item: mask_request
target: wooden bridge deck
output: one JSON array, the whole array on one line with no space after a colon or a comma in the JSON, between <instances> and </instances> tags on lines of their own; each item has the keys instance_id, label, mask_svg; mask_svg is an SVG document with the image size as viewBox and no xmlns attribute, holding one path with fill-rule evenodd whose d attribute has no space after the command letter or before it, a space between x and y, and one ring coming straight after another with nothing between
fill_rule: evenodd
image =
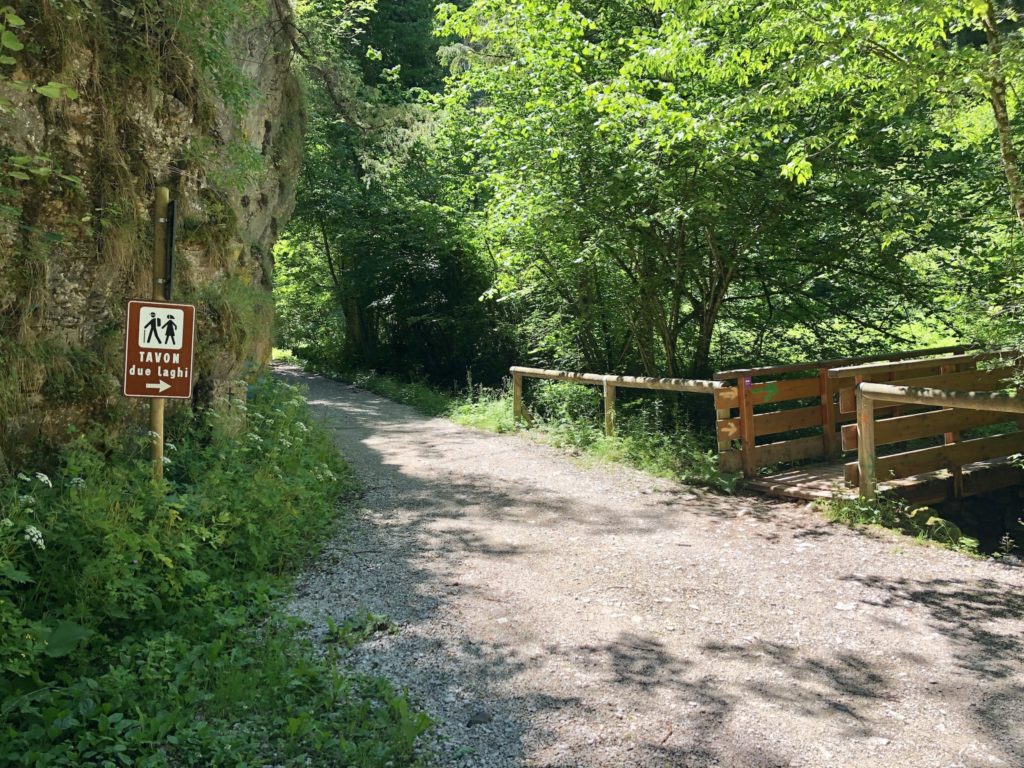
<instances>
[{"instance_id":1,"label":"wooden bridge deck","mask_svg":"<svg viewBox=\"0 0 1024 768\"><path fill-rule=\"evenodd\" d=\"M858 495L858 488L845 486L843 461L802 466L747 480L743 483L747 489L779 498L811 501L838 498L855 499ZM877 486L880 493L887 492L913 503L922 505L938 503L955 496L953 489L954 477L947 469L881 483ZM963 495L968 496L1024 483L1024 469L1007 459L997 459L967 464L962 467Z\"/></svg>"}]
</instances>

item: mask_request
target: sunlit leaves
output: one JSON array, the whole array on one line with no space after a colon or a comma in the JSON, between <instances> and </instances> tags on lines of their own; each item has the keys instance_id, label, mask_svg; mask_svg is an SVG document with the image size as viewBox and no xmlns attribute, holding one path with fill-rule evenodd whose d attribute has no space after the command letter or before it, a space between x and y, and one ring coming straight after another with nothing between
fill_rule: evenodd
<instances>
[{"instance_id":1,"label":"sunlit leaves","mask_svg":"<svg viewBox=\"0 0 1024 768\"><path fill-rule=\"evenodd\" d=\"M807 158L802 156L798 156L791 159L781 167L781 175L787 178L793 179L796 183L802 185L807 183L810 179L812 175L812 168L811 164Z\"/></svg>"}]
</instances>

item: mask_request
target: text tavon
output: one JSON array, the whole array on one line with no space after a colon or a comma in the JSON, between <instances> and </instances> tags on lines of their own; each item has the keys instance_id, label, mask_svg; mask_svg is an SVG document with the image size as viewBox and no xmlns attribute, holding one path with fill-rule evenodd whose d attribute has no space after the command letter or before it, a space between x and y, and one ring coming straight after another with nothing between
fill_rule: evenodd
<instances>
[{"instance_id":1,"label":"text tavon","mask_svg":"<svg viewBox=\"0 0 1024 768\"><path fill-rule=\"evenodd\" d=\"M189 374L188 367L165 368L161 365L173 365L177 366L180 362L180 354L169 352L140 351L138 363L131 365L128 371L128 376L136 376L149 377L154 375L154 367L144 367L145 363L155 364L155 375L161 378L168 379L187 378Z\"/></svg>"}]
</instances>

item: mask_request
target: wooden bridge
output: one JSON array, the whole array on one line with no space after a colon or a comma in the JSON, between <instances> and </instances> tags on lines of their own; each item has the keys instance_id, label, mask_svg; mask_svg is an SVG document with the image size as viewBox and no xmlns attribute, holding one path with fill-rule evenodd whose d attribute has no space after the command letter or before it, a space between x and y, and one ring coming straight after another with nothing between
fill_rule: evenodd
<instances>
[{"instance_id":1,"label":"wooden bridge","mask_svg":"<svg viewBox=\"0 0 1024 768\"><path fill-rule=\"evenodd\" d=\"M925 505L1024 483L1019 457L1024 451L1024 399L1002 393L1013 370L1009 354L973 352L960 346L890 354L718 372L713 381L612 376L512 367L515 417L528 418L522 399L524 378L554 379L602 386L604 396L606 433L615 433L615 389L622 387L705 393L714 396L719 461L722 472L742 474L749 489L781 497L811 500L841 496L873 498L876 492L886 492Z\"/></svg>"}]
</instances>

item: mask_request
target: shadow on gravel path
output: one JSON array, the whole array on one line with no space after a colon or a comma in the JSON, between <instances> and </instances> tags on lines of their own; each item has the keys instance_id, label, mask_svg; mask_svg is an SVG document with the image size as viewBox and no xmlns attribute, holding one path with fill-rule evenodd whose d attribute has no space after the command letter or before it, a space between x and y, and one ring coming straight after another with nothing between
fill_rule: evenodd
<instances>
[{"instance_id":1,"label":"shadow on gravel path","mask_svg":"<svg viewBox=\"0 0 1024 768\"><path fill-rule=\"evenodd\" d=\"M902 766L1024 766L1021 719L1024 706L1022 574L887 535L865 535L823 522L813 510L751 498L721 496L619 468L584 465L520 436L498 436L458 427L342 384L282 366L276 375L309 388L310 407L329 429L366 488L359 513L346 520L316 565L300 580L292 609L327 643L327 625L365 609L389 615L401 631L360 644L345 661L359 671L385 675L410 691L440 723L435 749L441 764L457 766Z\"/></svg>"}]
</instances>

